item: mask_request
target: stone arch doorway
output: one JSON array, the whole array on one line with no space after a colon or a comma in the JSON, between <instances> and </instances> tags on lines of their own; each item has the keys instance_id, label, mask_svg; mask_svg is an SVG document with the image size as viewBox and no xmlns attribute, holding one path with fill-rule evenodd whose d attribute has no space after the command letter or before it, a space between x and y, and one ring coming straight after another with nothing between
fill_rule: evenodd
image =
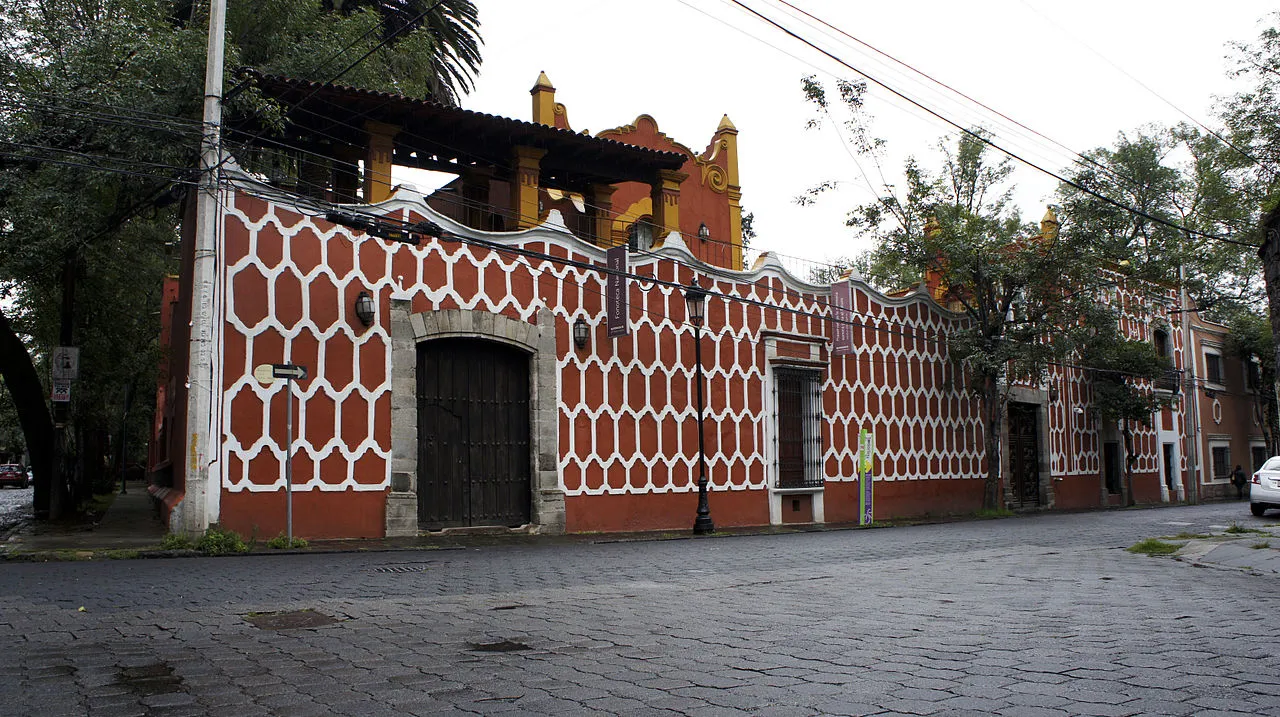
<instances>
[{"instance_id":1,"label":"stone arch doorway","mask_svg":"<svg viewBox=\"0 0 1280 717\"><path fill-rule=\"evenodd\" d=\"M511 525L522 516L530 531L559 533L565 529L564 491L559 484L556 338L557 327L567 331L546 309L536 312L531 322L479 310L450 309L414 313L409 300L392 299L390 315L392 396L391 401L392 452L391 483L386 512L386 534L391 537L416 535L420 531L419 488L436 486L419 480L432 481L420 451L419 348L431 356L433 343L459 341L453 347L478 346L489 356L505 355L524 367L527 401L523 414L526 418L528 442L523 454L528 466L524 510L493 525ZM435 516L421 525L427 529L467 523ZM472 525L487 524L473 513L468 519ZM452 361L454 371L458 371L458 361ZM430 420L444 419L437 413Z\"/></svg>"},{"instance_id":2,"label":"stone arch doorway","mask_svg":"<svg viewBox=\"0 0 1280 717\"><path fill-rule=\"evenodd\" d=\"M453 527L499 526L517 527L531 522L530 386L529 355L518 348L489 340L472 338L442 338L417 344L418 453L417 496L419 529L432 530Z\"/></svg>"}]
</instances>

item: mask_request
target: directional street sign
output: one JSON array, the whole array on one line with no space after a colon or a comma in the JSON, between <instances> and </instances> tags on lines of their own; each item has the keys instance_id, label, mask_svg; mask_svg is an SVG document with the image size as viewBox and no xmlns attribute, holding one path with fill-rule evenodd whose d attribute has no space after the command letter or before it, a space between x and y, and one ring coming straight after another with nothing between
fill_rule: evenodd
<instances>
[{"instance_id":1,"label":"directional street sign","mask_svg":"<svg viewBox=\"0 0 1280 717\"><path fill-rule=\"evenodd\" d=\"M296 380L303 380L307 378L307 370L305 366L288 364L272 364L272 374L274 378L282 378Z\"/></svg>"}]
</instances>

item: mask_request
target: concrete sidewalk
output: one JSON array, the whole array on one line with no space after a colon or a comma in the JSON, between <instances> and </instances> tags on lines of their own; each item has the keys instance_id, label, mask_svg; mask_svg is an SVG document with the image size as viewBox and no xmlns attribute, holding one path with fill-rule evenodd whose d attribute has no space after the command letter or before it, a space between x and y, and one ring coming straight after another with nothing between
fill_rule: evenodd
<instances>
[{"instance_id":1,"label":"concrete sidewalk","mask_svg":"<svg viewBox=\"0 0 1280 717\"><path fill-rule=\"evenodd\" d=\"M0 547L0 559L51 559L66 558L119 557L119 551L136 552L140 558L199 554L192 550L164 551L160 547L167 532L160 520L155 501L140 481L129 486L127 494L117 494L100 520L95 524L73 526L31 522L14 530ZM591 542L595 543L691 539L691 534L683 531L612 534L538 535L518 530L480 529L447 531L410 538L345 540L312 540L305 549L291 551L269 550L259 541L254 553L304 552L308 553L451 549L497 545ZM1266 524L1255 527L1213 526L1211 534L1189 538L1163 536L1164 541L1186 542L1174 557L1190 564L1248 571L1261 574L1280 574L1280 524ZM847 530L859 527L851 524L797 525L720 529L714 537ZM955 518L941 522L959 522L965 518Z\"/></svg>"},{"instance_id":2,"label":"concrete sidewalk","mask_svg":"<svg viewBox=\"0 0 1280 717\"><path fill-rule=\"evenodd\" d=\"M98 522L85 525L64 525L30 522L13 531L2 548L6 554L18 552L47 552L54 553L62 551L87 552L118 550L137 550L158 548L167 532L144 483L136 482L127 487L128 493L118 494Z\"/></svg>"},{"instance_id":3,"label":"concrete sidewalk","mask_svg":"<svg viewBox=\"0 0 1280 717\"><path fill-rule=\"evenodd\" d=\"M1177 559L1192 565L1244 570L1264 574L1280 574L1280 526L1267 526L1246 529L1251 532L1229 532L1215 533L1212 538L1190 540L1176 555Z\"/></svg>"}]
</instances>

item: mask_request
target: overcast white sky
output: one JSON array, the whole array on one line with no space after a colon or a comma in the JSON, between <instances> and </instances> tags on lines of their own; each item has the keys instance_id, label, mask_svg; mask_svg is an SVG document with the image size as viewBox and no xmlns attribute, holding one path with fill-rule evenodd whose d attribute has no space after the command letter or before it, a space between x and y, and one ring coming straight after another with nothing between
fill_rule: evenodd
<instances>
[{"instance_id":1,"label":"overcast white sky","mask_svg":"<svg viewBox=\"0 0 1280 717\"><path fill-rule=\"evenodd\" d=\"M613 0L479 0L485 49L477 90L462 100L465 108L531 120L529 91L541 70L548 74L575 130L596 131L629 123L641 112L653 115L665 133L700 152L726 112L739 129L743 207L755 213L759 248L818 261L868 248L842 225L846 209L872 196L835 132L804 129L812 112L799 91L803 74L857 79L856 75L724 0L651 0L642 3ZM1112 142L1118 132L1152 122L1173 123L1186 118L1124 74L1129 73L1187 113L1211 126L1213 97L1230 93L1226 42L1254 40L1275 3L1262 1L1028 0L854 2L790 1L850 34L910 64L1077 152ZM824 45L849 62L966 125L998 121L987 112L964 106L846 38L833 39L802 23L777 0L743 0ZM868 103L878 135L888 139L894 171L908 153L933 163L935 140L953 129L873 87ZM1032 168L1020 167L1015 174L1023 214L1038 220L1055 183ZM1003 134L996 138L1058 171L1066 164L1062 149L1042 139ZM792 198L828 178L843 181L842 190L812 207L798 207ZM788 262L798 274L806 271L802 262Z\"/></svg>"}]
</instances>

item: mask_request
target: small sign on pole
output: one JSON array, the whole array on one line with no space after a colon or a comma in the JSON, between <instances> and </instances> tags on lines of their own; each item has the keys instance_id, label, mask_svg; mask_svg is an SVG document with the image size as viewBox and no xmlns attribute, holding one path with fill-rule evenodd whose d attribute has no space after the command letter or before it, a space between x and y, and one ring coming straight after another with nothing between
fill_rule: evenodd
<instances>
[{"instance_id":1,"label":"small sign on pole","mask_svg":"<svg viewBox=\"0 0 1280 717\"><path fill-rule=\"evenodd\" d=\"M308 374L305 366L289 364L260 364L253 371L254 378L266 386L278 379L286 379L286 458L284 462L286 493L286 524L288 544L291 548L293 544L292 517L292 467L294 438L293 427L293 381L306 379Z\"/></svg>"},{"instance_id":2,"label":"small sign on pole","mask_svg":"<svg viewBox=\"0 0 1280 717\"><path fill-rule=\"evenodd\" d=\"M71 380L65 380L55 379L52 384L51 400L56 403L69 403L71 399Z\"/></svg>"},{"instance_id":3,"label":"small sign on pole","mask_svg":"<svg viewBox=\"0 0 1280 717\"><path fill-rule=\"evenodd\" d=\"M858 461L860 476L859 502L860 504L859 519L859 525L869 525L873 524L874 449L874 432L863 427L860 432L859 439L859 452Z\"/></svg>"},{"instance_id":4,"label":"small sign on pole","mask_svg":"<svg viewBox=\"0 0 1280 717\"><path fill-rule=\"evenodd\" d=\"M55 381L64 380L78 380L78 359L79 351L78 347L60 346L55 348L52 354L52 377Z\"/></svg>"}]
</instances>

